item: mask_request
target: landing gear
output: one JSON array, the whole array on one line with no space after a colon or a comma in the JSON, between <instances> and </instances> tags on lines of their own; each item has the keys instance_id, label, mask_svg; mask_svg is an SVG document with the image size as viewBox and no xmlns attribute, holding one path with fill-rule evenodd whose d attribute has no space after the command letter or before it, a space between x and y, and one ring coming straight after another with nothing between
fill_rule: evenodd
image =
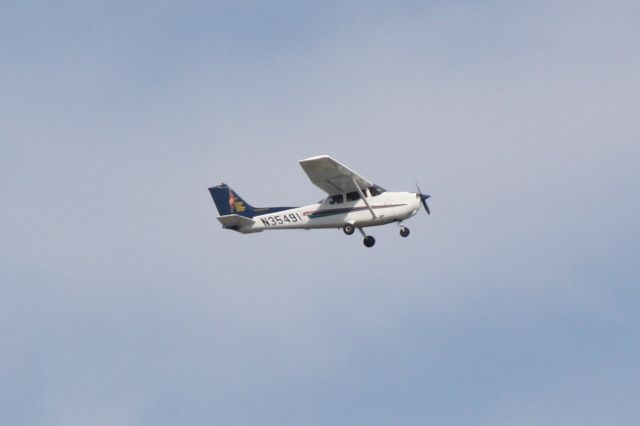
<instances>
[{"instance_id":1,"label":"landing gear","mask_svg":"<svg viewBox=\"0 0 640 426\"><path fill-rule=\"evenodd\" d=\"M343 226L343 230L346 235L351 235L355 232L355 228L354 225L350 224L346 224Z\"/></svg>"},{"instance_id":2,"label":"landing gear","mask_svg":"<svg viewBox=\"0 0 640 426\"><path fill-rule=\"evenodd\" d=\"M402 237L406 237L409 236L410 232L409 228L402 226L400 229L400 234Z\"/></svg>"},{"instance_id":3,"label":"landing gear","mask_svg":"<svg viewBox=\"0 0 640 426\"><path fill-rule=\"evenodd\" d=\"M364 239L363 242L366 247L372 247L375 243L375 238L372 236L367 236L362 228L358 228L359 232L363 235Z\"/></svg>"}]
</instances>

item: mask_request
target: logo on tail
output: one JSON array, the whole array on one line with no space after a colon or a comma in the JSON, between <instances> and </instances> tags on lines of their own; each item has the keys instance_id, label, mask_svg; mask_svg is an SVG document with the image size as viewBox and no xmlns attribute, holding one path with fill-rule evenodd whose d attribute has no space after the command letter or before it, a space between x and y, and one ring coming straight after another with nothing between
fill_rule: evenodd
<instances>
[{"instance_id":1,"label":"logo on tail","mask_svg":"<svg viewBox=\"0 0 640 426\"><path fill-rule=\"evenodd\" d=\"M234 190L229 189L229 203L230 209L232 213L241 213L245 211L246 207L243 201L238 196L238 199L233 191Z\"/></svg>"}]
</instances>

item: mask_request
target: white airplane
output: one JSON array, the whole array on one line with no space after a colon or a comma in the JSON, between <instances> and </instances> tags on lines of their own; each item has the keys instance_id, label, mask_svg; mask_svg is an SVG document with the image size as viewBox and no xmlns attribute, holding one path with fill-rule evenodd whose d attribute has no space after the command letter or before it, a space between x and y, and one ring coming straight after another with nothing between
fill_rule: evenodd
<instances>
[{"instance_id":1,"label":"white airplane","mask_svg":"<svg viewBox=\"0 0 640 426\"><path fill-rule=\"evenodd\" d=\"M352 235L357 228L364 237L363 243L367 247L372 247L375 243L374 236L364 234L364 228L398 222L401 236L406 238L411 231L401 223L416 214L422 202L426 212L431 214L426 201L431 195L422 194L419 188L414 192L388 192L327 155L321 155L298 161L312 183L327 193L328 197L317 203L300 207L272 207L262 208L252 207L227 185L223 184L209 188L210 193L220 214L219 220L224 228L233 230L244 234L259 232L266 230L335 228L343 230L345 234Z\"/></svg>"}]
</instances>

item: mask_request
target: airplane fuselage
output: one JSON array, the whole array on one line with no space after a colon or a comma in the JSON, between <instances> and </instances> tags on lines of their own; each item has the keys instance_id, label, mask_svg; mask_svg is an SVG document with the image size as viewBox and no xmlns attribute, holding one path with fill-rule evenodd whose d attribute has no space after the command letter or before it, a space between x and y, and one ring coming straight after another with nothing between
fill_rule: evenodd
<instances>
[{"instance_id":1,"label":"airplane fuselage","mask_svg":"<svg viewBox=\"0 0 640 426\"><path fill-rule=\"evenodd\" d=\"M261 232L265 230L302 229L342 228L347 223L359 228L375 226L402 221L416 214L420 207L420 198L416 193L408 192L385 192L376 196L370 196L366 198L376 217L372 215L371 211L363 199L334 203L328 198L319 203L309 205L256 216L253 217L254 222L251 226L239 228L238 232L247 233Z\"/></svg>"}]
</instances>

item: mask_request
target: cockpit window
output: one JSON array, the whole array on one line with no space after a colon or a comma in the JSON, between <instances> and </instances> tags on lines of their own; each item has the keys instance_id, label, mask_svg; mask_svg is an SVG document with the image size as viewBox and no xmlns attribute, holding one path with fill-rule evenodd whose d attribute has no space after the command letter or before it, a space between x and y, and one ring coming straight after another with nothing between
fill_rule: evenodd
<instances>
[{"instance_id":1,"label":"cockpit window","mask_svg":"<svg viewBox=\"0 0 640 426\"><path fill-rule=\"evenodd\" d=\"M346 194L346 197L347 201L355 201L361 198L359 193L358 191L354 191Z\"/></svg>"},{"instance_id":2,"label":"cockpit window","mask_svg":"<svg viewBox=\"0 0 640 426\"><path fill-rule=\"evenodd\" d=\"M369 191L372 197L374 197L381 194L385 192L385 189L377 185L373 185L369 187Z\"/></svg>"},{"instance_id":3,"label":"cockpit window","mask_svg":"<svg viewBox=\"0 0 640 426\"><path fill-rule=\"evenodd\" d=\"M338 204L343 202L343 194L338 194L331 196L328 198L329 202L329 204Z\"/></svg>"}]
</instances>

